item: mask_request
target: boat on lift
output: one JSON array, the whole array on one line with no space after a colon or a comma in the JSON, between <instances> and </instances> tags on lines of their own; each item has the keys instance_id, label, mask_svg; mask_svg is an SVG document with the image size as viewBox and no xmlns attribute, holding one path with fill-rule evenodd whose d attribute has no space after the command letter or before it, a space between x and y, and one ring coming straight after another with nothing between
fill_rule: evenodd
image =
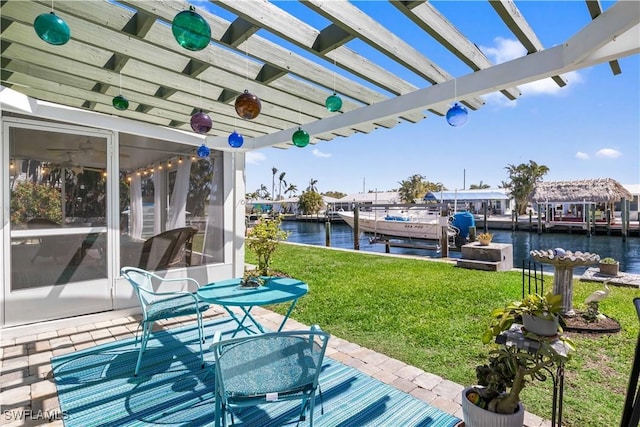
<instances>
[{"instance_id":1,"label":"boat on lift","mask_svg":"<svg viewBox=\"0 0 640 427\"><path fill-rule=\"evenodd\" d=\"M441 240L445 227L449 240L454 241L460 230L451 224L448 217L442 217L439 211L434 211L422 209L410 209L393 212L389 210L381 211L359 212L358 228L362 232L393 238L415 239L437 241ZM337 212L347 224L353 228L355 224L354 212Z\"/></svg>"}]
</instances>

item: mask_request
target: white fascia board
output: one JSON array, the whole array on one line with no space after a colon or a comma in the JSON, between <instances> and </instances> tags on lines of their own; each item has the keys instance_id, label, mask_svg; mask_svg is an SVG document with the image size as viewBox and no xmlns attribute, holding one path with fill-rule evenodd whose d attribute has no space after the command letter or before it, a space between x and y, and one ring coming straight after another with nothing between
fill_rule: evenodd
<instances>
[{"instance_id":1,"label":"white fascia board","mask_svg":"<svg viewBox=\"0 0 640 427\"><path fill-rule=\"evenodd\" d=\"M637 24L627 31L616 37L611 41L600 48L592 52L588 56L581 58L581 63L583 67L593 65L631 55L640 53L640 24Z\"/></svg>"},{"instance_id":2,"label":"white fascia board","mask_svg":"<svg viewBox=\"0 0 640 427\"><path fill-rule=\"evenodd\" d=\"M0 110L6 110L18 113L34 114L37 109L37 101L27 96L12 89L0 85Z\"/></svg>"},{"instance_id":3,"label":"white fascia board","mask_svg":"<svg viewBox=\"0 0 640 427\"><path fill-rule=\"evenodd\" d=\"M565 42L565 46L568 48L566 57L567 63L580 63L600 49L613 42L617 42L618 37L622 36L640 23L640 8L637 1L618 1L618 2ZM637 31L636 32L635 44L636 48L640 43Z\"/></svg>"},{"instance_id":4,"label":"white fascia board","mask_svg":"<svg viewBox=\"0 0 640 427\"><path fill-rule=\"evenodd\" d=\"M204 136L169 128L87 110L80 109L35 99L7 88L3 87L0 93L0 107L4 110L67 123L110 130L196 146L201 145L205 140Z\"/></svg>"}]
</instances>

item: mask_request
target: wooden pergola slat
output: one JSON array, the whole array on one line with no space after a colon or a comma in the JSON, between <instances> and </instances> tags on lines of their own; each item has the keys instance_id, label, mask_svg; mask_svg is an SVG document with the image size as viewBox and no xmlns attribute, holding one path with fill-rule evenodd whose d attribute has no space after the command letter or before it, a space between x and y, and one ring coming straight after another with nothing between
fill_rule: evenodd
<instances>
[{"instance_id":1,"label":"wooden pergola slat","mask_svg":"<svg viewBox=\"0 0 640 427\"><path fill-rule=\"evenodd\" d=\"M307 12L303 15L290 3L226 0L211 2L211 8L196 3L198 13L211 25L211 43L201 51L188 51L177 44L171 32L171 22L178 12L188 9L191 3L183 0L95 0L89 1L55 0L55 10L72 28L72 39L64 46L52 46L39 39L33 30L34 17L51 10L51 0L7 0L0 2L1 30L0 44L2 85L34 98L26 102L50 120L61 120L65 116L39 99L78 108L87 115L87 123L121 125L109 118L120 117L170 128L159 131L144 131L156 135L175 128L189 132L188 143L197 145L204 137L212 148L229 149L225 136L235 128L249 139L242 151L270 146L289 148L291 135L301 125L312 134L312 143L424 120L427 112L444 117L452 102L459 100L471 108L481 108L482 96L498 91L511 100L521 95L516 85L551 77L561 86L566 84L561 74L608 61L615 75L621 71L617 58L640 53L640 14L633 2L619 1L603 10L598 0L585 0L591 19L586 16L585 27L555 47L546 49L512 0L490 0L490 4L530 54L503 64L492 64L473 42L432 4L423 0L406 0L381 3L379 9L429 35L472 71L468 74L454 77L411 44L385 27L380 19L360 8L357 2L306 0ZM260 96L263 112L252 121L241 120L235 111L234 99L246 89ZM190 116L203 108L214 120L214 129L206 136L190 133ZM323 102L334 90L344 101L340 112L328 112ZM130 110L118 111L110 104L113 96L122 93L130 100ZM10 100L21 102L15 93L1 93L0 100L11 110ZM103 113L98 121L91 112ZM120 128L130 130L129 121Z\"/></svg>"}]
</instances>

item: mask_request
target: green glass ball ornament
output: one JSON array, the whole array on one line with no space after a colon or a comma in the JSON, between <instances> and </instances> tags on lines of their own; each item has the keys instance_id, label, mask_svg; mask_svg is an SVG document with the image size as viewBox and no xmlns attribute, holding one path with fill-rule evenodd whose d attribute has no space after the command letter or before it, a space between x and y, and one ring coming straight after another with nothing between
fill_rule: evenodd
<instances>
[{"instance_id":1,"label":"green glass ball ornament","mask_svg":"<svg viewBox=\"0 0 640 427\"><path fill-rule=\"evenodd\" d=\"M115 96L112 100L112 103L113 107L117 109L117 110L124 111L128 109L129 105L129 101L122 95L117 95L119 96Z\"/></svg>"},{"instance_id":2,"label":"green glass ball ornament","mask_svg":"<svg viewBox=\"0 0 640 427\"><path fill-rule=\"evenodd\" d=\"M331 96L327 97L325 101L325 105L328 111L333 112L335 112L339 111L342 107L342 99L334 92Z\"/></svg>"},{"instance_id":3,"label":"green glass ball ornament","mask_svg":"<svg viewBox=\"0 0 640 427\"><path fill-rule=\"evenodd\" d=\"M188 50L193 51L198 51L204 49L209 43L211 39L211 30L209 25L204 18L195 12L195 7L190 6L189 10L185 10L177 14L172 21L172 32L175 39L179 45Z\"/></svg>"},{"instance_id":4,"label":"green glass ball ornament","mask_svg":"<svg viewBox=\"0 0 640 427\"><path fill-rule=\"evenodd\" d=\"M292 141L295 146L302 148L306 147L309 143L310 141L310 137L308 133L300 127L295 131L292 136Z\"/></svg>"},{"instance_id":5,"label":"green glass ball ornament","mask_svg":"<svg viewBox=\"0 0 640 427\"><path fill-rule=\"evenodd\" d=\"M244 93L240 95L236 98L235 105L235 109L238 115L244 119L251 120L255 118L260 114L261 110L261 102L259 98L255 95L251 93L244 89Z\"/></svg>"},{"instance_id":6,"label":"green glass ball ornament","mask_svg":"<svg viewBox=\"0 0 640 427\"><path fill-rule=\"evenodd\" d=\"M40 39L52 45L63 45L69 41L70 37L70 29L66 22L52 11L52 12L39 15L34 21L34 29Z\"/></svg>"}]
</instances>

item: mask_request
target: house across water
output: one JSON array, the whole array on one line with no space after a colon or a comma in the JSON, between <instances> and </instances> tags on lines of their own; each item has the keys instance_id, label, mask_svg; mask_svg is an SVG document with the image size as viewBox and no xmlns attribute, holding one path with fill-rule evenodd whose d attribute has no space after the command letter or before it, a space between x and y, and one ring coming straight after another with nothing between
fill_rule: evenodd
<instances>
[{"instance_id":1,"label":"house across water","mask_svg":"<svg viewBox=\"0 0 640 427\"><path fill-rule=\"evenodd\" d=\"M534 204L540 218L539 223L546 228L574 228L590 231L599 228L610 228L615 225L622 229L624 234L632 218L638 218L638 194L633 195L629 190L615 180L606 178L572 181L562 181L544 182L537 185L529 198Z\"/></svg>"}]
</instances>

